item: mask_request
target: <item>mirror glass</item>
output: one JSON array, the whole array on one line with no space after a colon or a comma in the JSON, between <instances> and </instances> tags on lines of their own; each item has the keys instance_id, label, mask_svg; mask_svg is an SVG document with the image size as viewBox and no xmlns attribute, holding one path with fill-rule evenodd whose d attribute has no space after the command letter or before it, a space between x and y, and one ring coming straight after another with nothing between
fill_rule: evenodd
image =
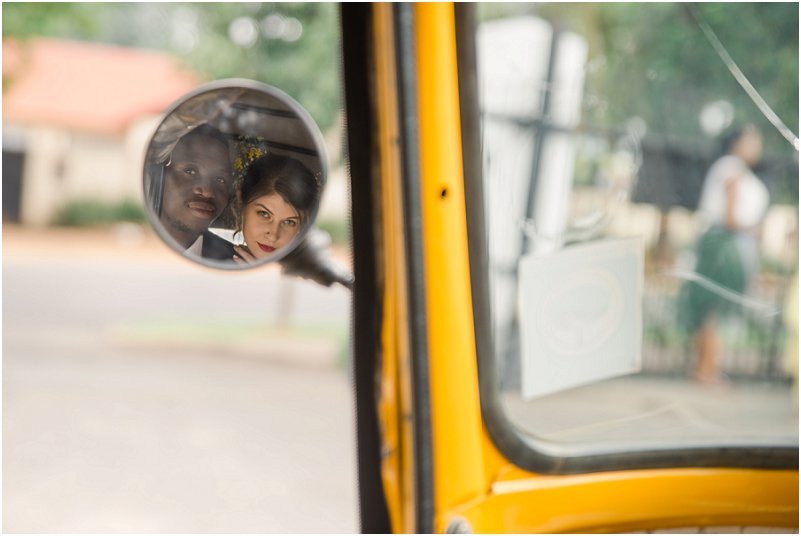
<instances>
[{"instance_id":1,"label":"mirror glass","mask_svg":"<svg viewBox=\"0 0 801 536\"><path fill-rule=\"evenodd\" d=\"M278 89L255 81L234 79L217 81L200 87L172 105L153 134L146 153L143 177L145 201L151 223L165 242L182 255L208 266L226 269L246 268L281 259L296 247L316 217L327 173L325 151L320 131L307 112L293 99Z\"/></svg>"}]
</instances>

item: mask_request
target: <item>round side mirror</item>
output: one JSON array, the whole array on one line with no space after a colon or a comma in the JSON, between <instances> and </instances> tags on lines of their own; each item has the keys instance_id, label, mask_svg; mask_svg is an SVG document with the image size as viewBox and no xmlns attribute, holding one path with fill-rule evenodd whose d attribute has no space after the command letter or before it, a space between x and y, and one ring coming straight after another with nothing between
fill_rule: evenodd
<instances>
[{"instance_id":1,"label":"round side mirror","mask_svg":"<svg viewBox=\"0 0 801 536\"><path fill-rule=\"evenodd\" d=\"M207 266L226 269L247 268L282 259L296 248L316 219L327 174L327 161L322 135L308 113L293 99L278 89L252 80L231 79L209 83L186 95L170 107L151 138L146 154L143 176L145 202L150 222L163 240L180 254Z\"/></svg>"}]
</instances>

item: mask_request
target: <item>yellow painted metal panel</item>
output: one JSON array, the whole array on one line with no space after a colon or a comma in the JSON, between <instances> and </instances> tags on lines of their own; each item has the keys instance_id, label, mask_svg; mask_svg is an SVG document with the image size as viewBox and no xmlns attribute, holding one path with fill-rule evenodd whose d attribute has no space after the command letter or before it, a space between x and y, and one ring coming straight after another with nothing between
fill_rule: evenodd
<instances>
[{"instance_id":1,"label":"yellow painted metal panel","mask_svg":"<svg viewBox=\"0 0 801 536\"><path fill-rule=\"evenodd\" d=\"M435 509L443 511L488 490L482 462L482 436L472 317L463 184L453 5L442 3L415 3L415 37L417 59L420 160L425 276L426 284L433 439Z\"/></svg>"},{"instance_id":2,"label":"yellow painted metal panel","mask_svg":"<svg viewBox=\"0 0 801 536\"><path fill-rule=\"evenodd\" d=\"M390 4L375 4L373 11L373 27L375 76L374 80L378 112L377 116L380 175L381 226L383 253L381 268L384 282L384 294L381 338L383 351L380 381L381 385L378 409L382 439L382 477L393 532L406 533L414 531L413 433L410 420L403 417L411 412L411 379L409 365L408 315L405 258L400 167L397 80L395 69L395 56L392 8Z\"/></svg>"},{"instance_id":3,"label":"yellow painted metal panel","mask_svg":"<svg viewBox=\"0 0 801 536\"><path fill-rule=\"evenodd\" d=\"M678 469L610 472L573 476L545 476L532 474L511 465L492 444L481 422L474 338L464 202L453 4L416 4L415 11L423 226L434 460L435 530L442 531L456 518L464 518L476 532L616 532L678 527L728 525L798 527L798 472L720 469Z\"/></svg>"},{"instance_id":4,"label":"yellow painted metal panel","mask_svg":"<svg viewBox=\"0 0 801 536\"><path fill-rule=\"evenodd\" d=\"M798 473L794 471L739 470L733 469L668 469L618 472L568 476L528 477L494 483L490 493L476 499L448 513L445 523L454 518L464 518L476 533L620 532L678 527L727 526L763 526L798 527Z\"/></svg>"}]
</instances>

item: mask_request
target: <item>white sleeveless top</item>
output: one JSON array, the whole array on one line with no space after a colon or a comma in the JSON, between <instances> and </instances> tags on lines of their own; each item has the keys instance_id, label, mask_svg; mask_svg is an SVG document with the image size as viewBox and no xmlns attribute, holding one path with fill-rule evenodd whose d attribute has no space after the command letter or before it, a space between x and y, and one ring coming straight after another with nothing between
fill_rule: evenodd
<instances>
[{"instance_id":1,"label":"white sleeveless top","mask_svg":"<svg viewBox=\"0 0 801 536\"><path fill-rule=\"evenodd\" d=\"M749 228L757 226L764 217L769 205L769 194L767 188L752 172L742 159L733 155L726 155L717 160L708 171L705 179L698 210L701 217L706 225L716 225L725 226L726 220L726 185L729 180L737 180L736 204L734 208L734 218L738 226Z\"/></svg>"}]
</instances>

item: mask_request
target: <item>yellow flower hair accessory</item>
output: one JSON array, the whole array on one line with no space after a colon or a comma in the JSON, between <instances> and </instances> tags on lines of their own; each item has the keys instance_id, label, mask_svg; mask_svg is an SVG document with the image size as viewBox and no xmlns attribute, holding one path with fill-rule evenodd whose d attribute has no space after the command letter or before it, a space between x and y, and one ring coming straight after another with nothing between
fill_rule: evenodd
<instances>
[{"instance_id":1,"label":"yellow flower hair accessory","mask_svg":"<svg viewBox=\"0 0 801 536\"><path fill-rule=\"evenodd\" d=\"M241 180L244 176L252 163L263 156L269 153L266 140L260 137L253 137L241 135L237 138L236 145L236 157L233 164L234 172L237 181Z\"/></svg>"}]
</instances>

